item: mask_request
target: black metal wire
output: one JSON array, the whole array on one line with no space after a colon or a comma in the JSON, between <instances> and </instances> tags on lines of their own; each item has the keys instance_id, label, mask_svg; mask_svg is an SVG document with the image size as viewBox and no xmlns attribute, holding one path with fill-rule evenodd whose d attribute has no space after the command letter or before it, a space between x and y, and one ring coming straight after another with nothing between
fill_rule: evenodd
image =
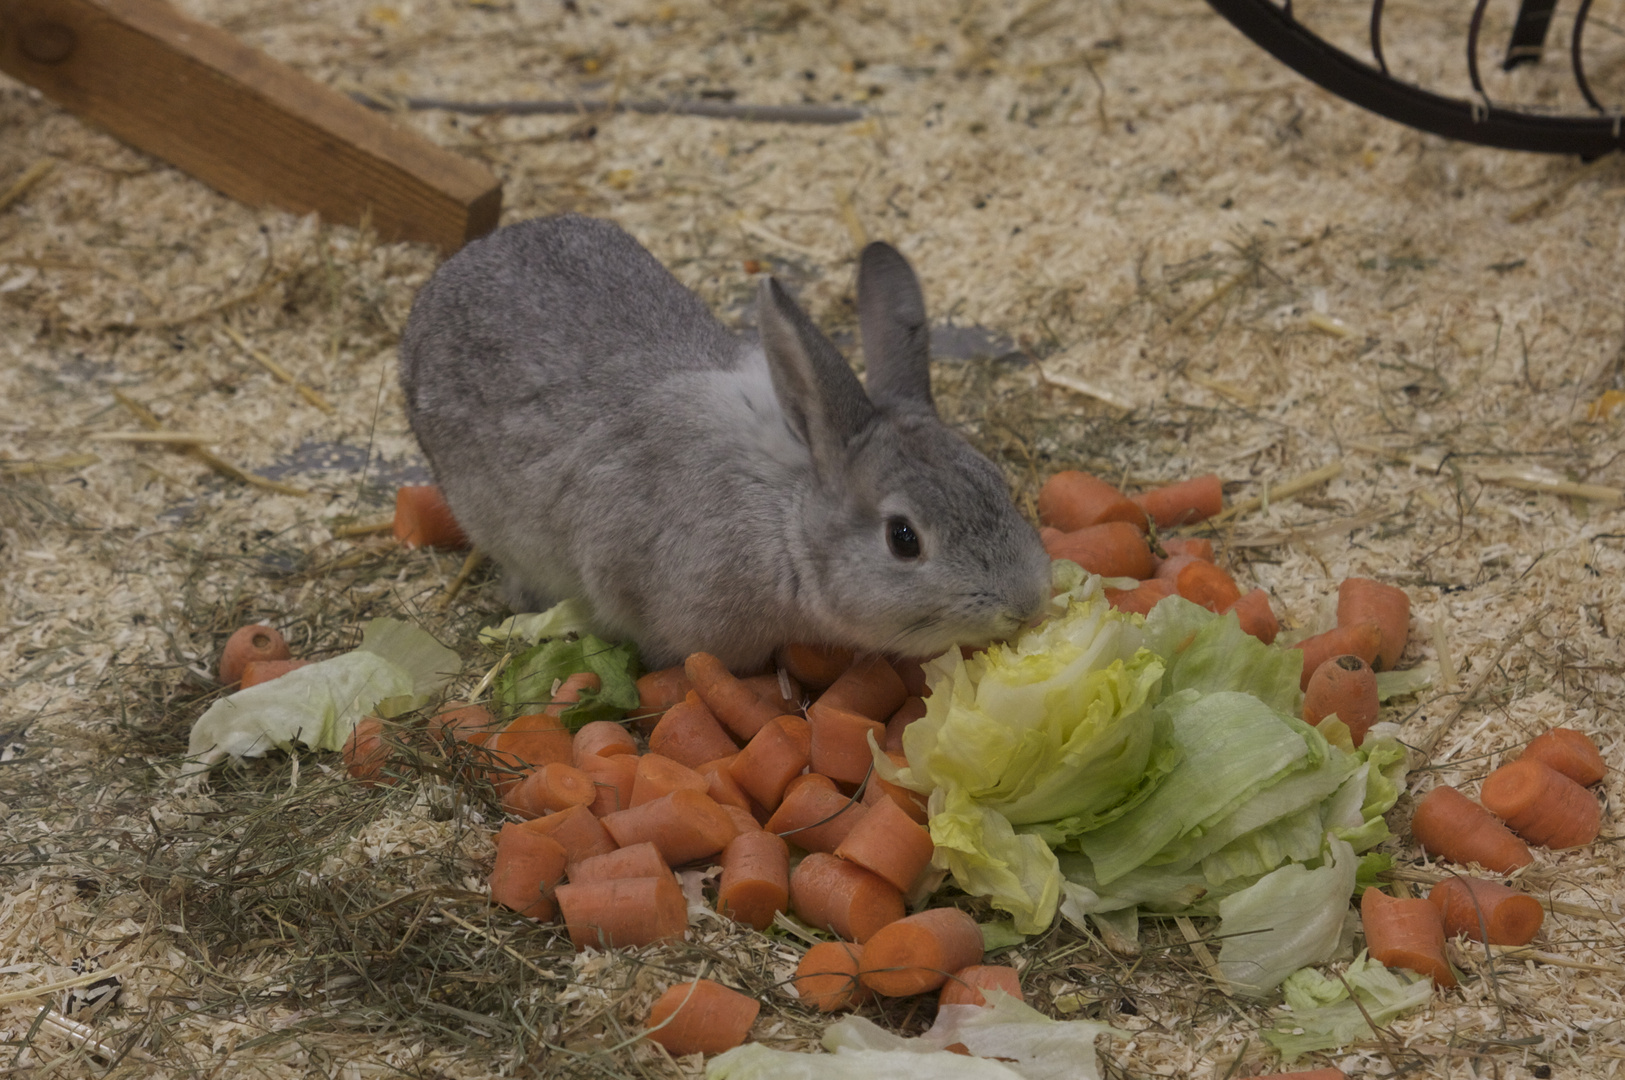
<instances>
[{"instance_id":1,"label":"black metal wire","mask_svg":"<svg viewBox=\"0 0 1625 1080\"><path fill-rule=\"evenodd\" d=\"M1478 45L1484 15L1488 5L1488 0L1477 0L1469 26L1467 45L1467 60L1469 75L1474 91L1482 97L1486 106L1491 105L1483 86L1478 65Z\"/></svg>"},{"instance_id":2,"label":"black metal wire","mask_svg":"<svg viewBox=\"0 0 1625 1080\"><path fill-rule=\"evenodd\" d=\"M1381 23L1385 0L1373 0L1369 32L1371 49L1380 71L1385 75L1390 74L1382 52L1381 35Z\"/></svg>"},{"instance_id":3,"label":"black metal wire","mask_svg":"<svg viewBox=\"0 0 1625 1080\"><path fill-rule=\"evenodd\" d=\"M1607 111L1594 95L1584 72L1582 45L1582 36L1590 11L1592 0L1582 0L1576 14L1571 37L1570 57L1573 74L1580 91L1590 106L1600 113Z\"/></svg>"}]
</instances>

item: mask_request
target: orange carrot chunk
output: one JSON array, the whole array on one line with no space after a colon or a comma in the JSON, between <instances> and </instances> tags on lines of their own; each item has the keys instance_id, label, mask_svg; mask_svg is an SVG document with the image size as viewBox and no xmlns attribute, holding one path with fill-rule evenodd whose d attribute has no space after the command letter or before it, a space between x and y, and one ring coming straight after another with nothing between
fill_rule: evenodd
<instances>
[{"instance_id":1,"label":"orange carrot chunk","mask_svg":"<svg viewBox=\"0 0 1625 1080\"><path fill-rule=\"evenodd\" d=\"M1605 778L1607 766L1596 744L1588 737L1575 729L1559 727L1551 729L1531 741L1524 749L1519 759L1539 760L1584 787L1596 783Z\"/></svg>"},{"instance_id":2,"label":"orange carrot chunk","mask_svg":"<svg viewBox=\"0 0 1625 1080\"><path fill-rule=\"evenodd\" d=\"M619 722L606 720L589 722L574 732L572 740L572 765L580 766L583 758L590 756L611 756L638 753L637 741Z\"/></svg>"},{"instance_id":3,"label":"orange carrot chunk","mask_svg":"<svg viewBox=\"0 0 1625 1080\"><path fill-rule=\"evenodd\" d=\"M1345 655L1327 659L1313 673L1305 690L1302 708L1303 720L1312 725L1317 725L1328 716L1334 714L1349 728L1354 746L1360 747L1368 730L1377 721L1380 709L1376 677L1368 664L1358 656Z\"/></svg>"},{"instance_id":4,"label":"orange carrot chunk","mask_svg":"<svg viewBox=\"0 0 1625 1080\"><path fill-rule=\"evenodd\" d=\"M894 886L863 868L827 853L815 852L802 859L791 874L790 887L791 904L797 916L810 925L829 930L845 940L865 943L884 926L903 918L905 909L902 893Z\"/></svg>"},{"instance_id":5,"label":"orange carrot chunk","mask_svg":"<svg viewBox=\"0 0 1625 1080\"><path fill-rule=\"evenodd\" d=\"M926 675L923 669L922 662L919 658L892 656L888 658L894 670L902 681L909 696L922 698L929 695Z\"/></svg>"},{"instance_id":6,"label":"orange carrot chunk","mask_svg":"<svg viewBox=\"0 0 1625 1080\"><path fill-rule=\"evenodd\" d=\"M882 743L882 749L889 751L903 751L902 737L908 725L926 714L926 705L923 698L911 696L897 709L887 721L885 738Z\"/></svg>"},{"instance_id":7,"label":"orange carrot chunk","mask_svg":"<svg viewBox=\"0 0 1625 1080\"><path fill-rule=\"evenodd\" d=\"M1025 998L1020 986L1019 974L1014 967L1007 965L987 965L975 964L953 973L939 991L938 1006L962 1004L985 1006L988 1002L982 991L988 989L1001 990L1019 1001Z\"/></svg>"},{"instance_id":8,"label":"orange carrot chunk","mask_svg":"<svg viewBox=\"0 0 1625 1080\"><path fill-rule=\"evenodd\" d=\"M1411 828L1414 839L1428 854L1462 863L1477 863L1494 872L1507 873L1532 863L1533 859L1525 843L1483 807L1452 787L1439 784L1419 801L1413 813Z\"/></svg>"},{"instance_id":9,"label":"orange carrot chunk","mask_svg":"<svg viewBox=\"0 0 1625 1080\"><path fill-rule=\"evenodd\" d=\"M872 732L877 746L884 742L886 735L885 725L858 713L825 704L821 698L808 708L808 720L810 727L810 769L840 783L855 784L861 782L870 770L873 759L868 740Z\"/></svg>"},{"instance_id":10,"label":"orange carrot chunk","mask_svg":"<svg viewBox=\"0 0 1625 1080\"><path fill-rule=\"evenodd\" d=\"M1052 475L1041 487L1038 498L1038 511L1042 524L1067 532L1107 522L1122 522L1130 524L1142 531L1146 528L1146 512L1125 496L1117 487L1102 479L1077 470L1066 470Z\"/></svg>"},{"instance_id":11,"label":"orange carrot chunk","mask_svg":"<svg viewBox=\"0 0 1625 1080\"><path fill-rule=\"evenodd\" d=\"M684 699L693 688L681 665L657 671L647 673L638 679L636 683L639 695L639 706L632 718L645 736L652 730L666 710Z\"/></svg>"},{"instance_id":12,"label":"orange carrot chunk","mask_svg":"<svg viewBox=\"0 0 1625 1080\"><path fill-rule=\"evenodd\" d=\"M241 681L247 663L254 661L290 660L291 652L285 639L281 633L267 624L257 623L241 627L230 635L222 648L218 669L218 679L223 684L230 685Z\"/></svg>"},{"instance_id":13,"label":"orange carrot chunk","mask_svg":"<svg viewBox=\"0 0 1625 1080\"><path fill-rule=\"evenodd\" d=\"M869 870L906 892L930 862L935 849L929 831L913 819L891 798L884 796L871 806L833 853Z\"/></svg>"},{"instance_id":14,"label":"orange carrot chunk","mask_svg":"<svg viewBox=\"0 0 1625 1080\"><path fill-rule=\"evenodd\" d=\"M782 646L776 654L777 663L794 679L804 687L816 691L826 689L854 660L853 650L840 646L793 643Z\"/></svg>"},{"instance_id":15,"label":"orange carrot chunk","mask_svg":"<svg viewBox=\"0 0 1625 1080\"><path fill-rule=\"evenodd\" d=\"M1464 935L1472 940L1507 946L1521 946L1532 940L1543 924L1544 912L1539 900L1499 883L1483 879L1452 877L1435 884L1427 898L1439 909L1446 937Z\"/></svg>"},{"instance_id":16,"label":"orange carrot chunk","mask_svg":"<svg viewBox=\"0 0 1625 1080\"><path fill-rule=\"evenodd\" d=\"M1445 956L1445 935L1439 908L1425 899L1396 899L1373 887L1365 890L1361 900L1361 918L1370 957L1389 967L1403 967L1432 977L1437 986L1453 987L1457 980Z\"/></svg>"},{"instance_id":17,"label":"orange carrot chunk","mask_svg":"<svg viewBox=\"0 0 1625 1080\"><path fill-rule=\"evenodd\" d=\"M920 825L926 825L928 821L925 796L908 788L889 782L877 773L871 776L862 800L866 808L887 800L900 808L909 819ZM906 767L908 763L905 755L900 751L887 751L887 755L898 767Z\"/></svg>"},{"instance_id":18,"label":"orange carrot chunk","mask_svg":"<svg viewBox=\"0 0 1625 1080\"><path fill-rule=\"evenodd\" d=\"M503 795L502 806L511 812L527 818L532 818L577 805L590 807L597 797L597 789L592 779L582 770L563 762L551 762L532 771Z\"/></svg>"},{"instance_id":19,"label":"orange carrot chunk","mask_svg":"<svg viewBox=\"0 0 1625 1080\"><path fill-rule=\"evenodd\" d=\"M800 711L802 690L795 680L786 673L782 684L779 672L747 677L739 680L780 715L795 714Z\"/></svg>"},{"instance_id":20,"label":"orange carrot chunk","mask_svg":"<svg viewBox=\"0 0 1625 1080\"><path fill-rule=\"evenodd\" d=\"M768 704L749 687L729 672L719 659L707 653L699 652L691 655L684 661L684 669L698 696L719 722L741 740L749 740L766 723L781 714L782 710Z\"/></svg>"},{"instance_id":21,"label":"orange carrot chunk","mask_svg":"<svg viewBox=\"0 0 1625 1080\"><path fill-rule=\"evenodd\" d=\"M730 775L743 791L763 806L771 810L780 806L787 785L807 767L811 751L811 734L808 722L793 716L780 716L764 725L732 762L729 766Z\"/></svg>"},{"instance_id":22,"label":"orange carrot chunk","mask_svg":"<svg viewBox=\"0 0 1625 1080\"><path fill-rule=\"evenodd\" d=\"M786 791L784 799L765 824L765 830L778 834L806 851L833 852L846 838L864 815L868 813L868 808L841 794L826 777L822 783L810 782L794 785Z\"/></svg>"},{"instance_id":23,"label":"orange carrot chunk","mask_svg":"<svg viewBox=\"0 0 1625 1080\"><path fill-rule=\"evenodd\" d=\"M621 948L647 945L659 941L680 940L686 935L687 905L682 890L669 870L658 877L614 878L559 885L556 891L556 902L576 950L587 948Z\"/></svg>"},{"instance_id":24,"label":"orange carrot chunk","mask_svg":"<svg viewBox=\"0 0 1625 1080\"><path fill-rule=\"evenodd\" d=\"M310 661L301 659L282 659L280 660L250 660L244 667L240 680L240 689L246 689L280 677L290 672L309 665Z\"/></svg>"},{"instance_id":25,"label":"orange carrot chunk","mask_svg":"<svg viewBox=\"0 0 1625 1080\"><path fill-rule=\"evenodd\" d=\"M749 812L751 804L749 795L737 784L731 773L731 767L740 755L738 753L708 762L696 770L708 783L707 793L722 806L733 806Z\"/></svg>"},{"instance_id":26,"label":"orange carrot chunk","mask_svg":"<svg viewBox=\"0 0 1625 1080\"><path fill-rule=\"evenodd\" d=\"M1261 588L1255 588L1233 603L1228 610L1237 616L1242 630L1268 645L1273 643L1281 627L1271 608L1267 591Z\"/></svg>"},{"instance_id":27,"label":"orange carrot chunk","mask_svg":"<svg viewBox=\"0 0 1625 1080\"><path fill-rule=\"evenodd\" d=\"M1392 670L1403 651L1407 640L1410 616L1410 600L1403 590L1367 578L1349 578L1340 583L1337 610L1337 622L1340 627L1352 627L1369 622L1379 626L1380 642L1378 654L1374 661L1368 658L1376 670Z\"/></svg>"},{"instance_id":28,"label":"orange carrot chunk","mask_svg":"<svg viewBox=\"0 0 1625 1080\"><path fill-rule=\"evenodd\" d=\"M884 656L875 655L856 660L817 700L816 705L855 713L883 723L901 706L908 695L904 683Z\"/></svg>"},{"instance_id":29,"label":"orange carrot chunk","mask_svg":"<svg viewBox=\"0 0 1625 1080\"><path fill-rule=\"evenodd\" d=\"M428 728L430 735L440 740L464 741L479 745L484 744L498 726L488 708L482 705L457 705L447 702L452 706L438 713L429 721Z\"/></svg>"},{"instance_id":30,"label":"orange carrot chunk","mask_svg":"<svg viewBox=\"0 0 1625 1080\"><path fill-rule=\"evenodd\" d=\"M570 882L575 883L623 878L658 877L671 874L671 870L653 843L642 842L567 864L566 872Z\"/></svg>"},{"instance_id":31,"label":"orange carrot chunk","mask_svg":"<svg viewBox=\"0 0 1625 1080\"><path fill-rule=\"evenodd\" d=\"M1044 546L1051 558L1071 560L1087 571L1105 577L1123 577L1143 580L1152 577L1155 567L1150 549L1142 532L1129 523L1118 521L1094 525L1046 539Z\"/></svg>"},{"instance_id":32,"label":"orange carrot chunk","mask_svg":"<svg viewBox=\"0 0 1625 1080\"><path fill-rule=\"evenodd\" d=\"M837 941L814 944L798 963L792 984L803 1003L822 1012L831 1012L863 1004L871 995L859 984L858 975L863 946L853 942Z\"/></svg>"},{"instance_id":33,"label":"orange carrot chunk","mask_svg":"<svg viewBox=\"0 0 1625 1080\"><path fill-rule=\"evenodd\" d=\"M736 834L757 831L763 831L761 821L766 819L766 813L755 806L748 810L727 804L720 804L723 810L734 823L737 830Z\"/></svg>"},{"instance_id":34,"label":"orange carrot chunk","mask_svg":"<svg viewBox=\"0 0 1625 1080\"><path fill-rule=\"evenodd\" d=\"M1124 590L1109 588L1104 589L1105 597L1110 606L1126 613L1148 615L1153 607L1164 598L1175 594L1176 590L1173 581L1153 578L1141 582L1133 589Z\"/></svg>"},{"instance_id":35,"label":"orange carrot chunk","mask_svg":"<svg viewBox=\"0 0 1625 1080\"><path fill-rule=\"evenodd\" d=\"M685 700L669 708L649 735L649 750L692 768L718 758L733 755L738 747L697 692L691 691Z\"/></svg>"},{"instance_id":36,"label":"orange carrot chunk","mask_svg":"<svg viewBox=\"0 0 1625 1080\"><path fill-rule=\"evenodd\" d=\"M382 738L382 722L377 716L366 716L359 720L347 739L342 750L342 755L348 775L369 787L375 786L389 757L389 748Z\"/></svg>"},{"instance_id":37,"label":"orange carrot chunk","mask_svg":"<svg viewBox=\"0 0 1625 1080\"><path fill-rule=\"evenodd\" d=\"M658 799L604 816L601 823L618 846L625 846L646 841L654 843L672 867L717 854L739 831L730 816L705 793L682 787Z\"/></svg>"},{"instance_id":38,"label":"orange carrot chunk","mask_svg":"<svg viewBox=\"0 0 1625 1080\"><path fill-rule=\"evenodd\" d=\"M983 959L984 948L981 930L973 918L957 908L946 907L930 909L885 925L867 940L860 968L860 981L874 992L886 996L906 996L934 990L943 985L952 973L979 963Z\"/></svg>"},{"instance_id":39,"label":"orange carrot chunk","mask_svg":"<svg viewBox=\"0 0 1625 1080\"><path fill-rule=\"evenodd\" d=\"M724 849L721 857L722 873L719 885L717 910L723 915L761 930L772 924L775 914L786 909L789 896L789 857L786 842L774 834L757 829L736 835Z\"/></svg>"},{"instance_id":40,"label":"orange carrot chunk","mask_svg":"<svg viewBox=\"0 0 1625 1080\"><path fill-rule=\"evenodd\" d=\"M542 711L517 717L502 730L487 740L486 745L492 750L491 779L500 792L505 792L531 769L552 762L572 762L572 734L560 718L565 709L578 701L583 691L600 689L601 678L591 671L569 675L561 684L553 699Z\"/></svg>"},{"instance_id":41,"label":"orange carrot chunk","mask_svg":"<svg viewBox=\"0 0 1625 1080\"><path fill-rule=\"evenodd\" d=\"M498 834L495 864L489 878L492 900L525 915L544 921L552 918L555 912L553 897L555 888L564 877L567 857L564 849L554 838L505 822Z\"/></svg>"},{"instance_id":42,"label":"orange carrot chunk","mask_svg":"<svg viewBox=\"0 0 1625 1080\"><path fill-rule=\"evenodd\" d=\"M1347 654L1357 656L1369 665L1375 661L1381 641L1381 630L1375 622L1367 622L1355 626L1339 627L1305 639L1289 647L1302 651L1304 655L1300 689L1306 689L1315 670L1329 658Z\"/></svg>"},{"instance_id":43,"label":"orange carrot chunk","mask_svg":"<svg viewBox=\"0 0 1625 1080\"><path fill-rule=\"evenodd\" d=\"M1154 520L1159 529L1167 529L1204 520L1218 515L1223 509L1222 481L1216 474L1205 474L1182 482L1149 490L1131 497L1132 501Z\"/></svg>"},{"instance_id":44,"label":"orange carrot chunk","mask_svg":"<svg viewBox=\"0 0 1625 1080\"><path fill-rule=\"evenodd\" d=\"M600 821L586 807L575 806L522 823L521 827L553 838L565 849L568 863L573 863L615 850L617 845Z\"/></svg>"},{"instance_id":45,"label":"orange carrot chunk","mask_svg":"<svg viewBox=\"0 0 1625 1080\"><path fill-rule=\"evenodd\" d=\"M393 528L394 537L407 547L425 546L453 550L467 547L469 542L447 505L438 486L432 485L404 485L397 490Z\"/></svg>"},{"instance_id":46,"label":"orange carrot chunk","mask_svg":"<svg viewBox=\"0 0 1625 1080\"><path fill-rule=\"evenodd\" d=\"M740 1046L744 1041L761 1008L758 1000L708 979L672 985L653 1005L647 1021L648 1038L659 1043L675 1056L698 1053L717 1054Z\"/></svg>"},{"instance_id":47,"label":"orange carrot chunk","mask_svg":"<svg viewBox=\"0 0 1625 1080\"><path fill-rule=\"evenodd\" d=\"M1209 562L1215 562L1215 547L1210 539L1199 537L1159 537L1162 547L1169 557L1186 555Z\"/></svg>"},{"instance_id":48,"label":"orange carrot chunk","mask_svg":"<svg viewBox=\"0 0 1625 1080\"><path fill-rule=\"evenodd\" d=\"M1595 840L1600 830L1601 812L1599 804L1589 791L1558 771L1535 759L1521 758L1495 770L1481 783L1480 802L1527 842L1556 849L1582 846Z\"/></svg>"},{"instance_id":49,"label":"orange carrot chunk","mask_svg":"<svg viewBox=\"0 0 1625 1080\"><path fill-rule=\"evenodd\" d=\"M711 783L694 769L659 754L650 753L641 756L637 759L630 801L627 808L635 807L653 801L681 788L708 793Z\"/></svg>"},{"instance_id":50,"label":"orange carrot chunk","mask_svg":"<svg viewBox=\"0 0 1625 1080\"><path fill-rule=\"evenodd\" d=\"M639 758L632 755L616 755L607 757L596 755L585 758L579 766L594 784L595 794L589 809L597 817L630 807Z\"/></svg>"},{"instance_id":51,"label":"orange carrot chunk","mask_svg":"<svg viewBox=\"0 0 1625 1080\"><path fill-rule=\"evenodd\" d=\"M1241 598L1241 591L1233 579L1227 572L1213 564L1190 556L1180 556L1176 558L1192 560L1178 571L1174 578L1176 591L1180 596L1209 610L1218 613L1228 610Z\"/></svg>"}]
</instances>

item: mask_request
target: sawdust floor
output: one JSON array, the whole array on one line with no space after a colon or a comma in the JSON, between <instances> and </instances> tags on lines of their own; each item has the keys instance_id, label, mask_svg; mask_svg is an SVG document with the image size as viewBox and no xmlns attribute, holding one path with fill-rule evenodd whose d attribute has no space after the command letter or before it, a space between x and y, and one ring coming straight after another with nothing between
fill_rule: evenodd
<instances>
[{"instance_id":1,"label":"sawdust floor","mask_svg":"<svg viewBox=\"0 0 1625 1080\"><path fill-rule=\"evenodd\" d=\"M428 112L400 120L491 165L506 183L506 221L567 208L618 218L731 322L745 318L754 263L783 276L822 325L851 339L853 256L864 237L890 238L917 263L936 319L960 329L938 375L944 410L1003 466L1027 506L1045 474L1076 465L1140 486L1216 470L1238 502L1330 465L1334 478L1237 518L1218 533L1236 574L1269 589L1288 626L1314 623L1341 577L1366 574L1406 588L1417 616L1407 662L1441 665L1436 686L1391 708L1411 739L1441 736L1411 788L1473 783L1507 750L1554 723L1593 732L1616 767L1625 753L1620 641L1625 629L1624 409L1597 414L1625 377L1625 169L1451 145L1378 119L1307 86L1192 0L1014 5L914 2L272 2L188 3L187 8L339 88L481 99L617 95L860 104L869 118L834 128L623 116L475 120ZM460 559L339 533L387 513L394 484L423 474L394 383L394 343L434 252L234 203L0 79L0 187L46 158L55 168L0 218L0 804L0 995L57 981L81 955L123 971L123 998L78 1030L40 1011L58 995L0 998L0 1071L40 1075L201 1076L671 1075L695 1070L627 1041L653 992L702 962L765 999L757 1038L809 1046L819 1022L772 989L795 961L795 944L705 925L694 947L580 962L550 927L524 927L482 904L491 812L435 775L366 795L335 779L331 754L256 763L186 793L173 780L225 633L250 619L269 619L308 657L352 647L363 618L390 613L421 622L483 668L472 631L502 614L492 580L480 572L442 609ZM1606 779L1604 840L1578 852L1540 852L1524 886L1554 905L1533 957L1458 956L1468 981L1376 1038L1326 1059L1353 1075L1618 1076L1625 1051L1620 772ZM1181 936L1153 926L1140 959L1119 959L1063 928L1019 951L1033 1003L1055 1014L1107 1018L1126 1035L1100 1045L1112 1075L1224 1077L1276 1067L1256 1035L1268 1012L1215 990ZM175 450L103 439L141 428L120 393L238 466L306 493L251 487ZM1418 73L1447 72L1460 44L1447 21L1395 4L1415 25L1395 48ZM1416 883L1432 872L1408 841L1408 796L1392 814L1401 869ZM267 371L263 356L318 391L326 412ZM1363 6L1337 4L1326 17L1352 34ZM925 1019L907 1002L883 1014L902 1029Z\"/></svg>"}]
</instances>

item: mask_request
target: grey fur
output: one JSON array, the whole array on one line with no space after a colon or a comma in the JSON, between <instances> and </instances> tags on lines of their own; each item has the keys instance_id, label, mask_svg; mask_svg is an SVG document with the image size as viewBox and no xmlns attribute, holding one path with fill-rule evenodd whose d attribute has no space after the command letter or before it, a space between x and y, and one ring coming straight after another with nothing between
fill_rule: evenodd
<instances>
[{"instance_id":1,"label":"grey fur","mask_svg":"<svg viewBox=\"0 0 1625 1080\"><path fill-rule=\"evenodd\" d=\"M1048 594L1048 561L1033 527L1016 512L998 470L939 420L930 399L923 302L913 272L894 248L871 244L861 259L859 307L869 371L867 395L839 352L771 278L760 291L761 347L739 341L628 234L609 222L564 214L515 224L465 247L439 269L415 300L401 347L400 374L412 426L459 523L502 569L511 606L532 611L571 595L587 601L603 636L636 639L646 663L658 668L705 649L737 671L758 670L783 642L812 641L918 656L1007 634L1039 612ZM887 520L907 516L924 544L922 559L901 560L887 548Z\"/></svg>"}]
</instances>

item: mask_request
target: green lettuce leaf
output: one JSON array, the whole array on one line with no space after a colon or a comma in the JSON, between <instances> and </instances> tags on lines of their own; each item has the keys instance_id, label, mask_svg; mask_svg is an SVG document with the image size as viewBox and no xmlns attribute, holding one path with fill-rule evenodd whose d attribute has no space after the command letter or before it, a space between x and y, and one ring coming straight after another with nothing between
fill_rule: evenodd
<instances>
[{"instance_id":1,"label":"green lettuce leaf","mask_svg":"<svg viewBox=\"0 0 1625 1080\"><path fill-rule=\"evenodd\" d=\"M294 670L278 678L242 690L217 701L194 722L189 741L189 754L207 767L229 756L236 758L259 756L274 748L288 751L296 743L323 750L340 750L359 720L369 713L396 715L424 705L458 673L462 665L458 655L415 626L389 618L376 618L364 626L362 643L356 650Z\"/></svg>"},{"instance_id":2,"label":"green lettuce leaf","mask_svg":"<svg viewBox=\"0 0 1625 1080\"><path fill-rule=\"evenodd\" d=\"M570 675L589 671L600 675L601 689L582 693L580 700L563 711L560 718L572 731L595 720L617 720L640 704L635 680L641 673L635 646L631 641L613 646L589 634L576 639L550 639L516 655L493 684L493 698L508 716L538 712L550 702L555 684Z\"/></svg>"},{"instance_id":3,"label":"green lettuce leaf","mask_svg":"<svg viewBox=\"0 0 1625 1080\"><path fill-rule=\"evenodd\" d=\"M545 639L585 633L590 629L590 612L584 603L575 599L567 599L540 613L515 614L494 627L480 629L478 636L482 644L499 649L533 646Z\"/></svg>"},{"instance_id":4,"label":"green lettuce leaf","mask_svg":"<svg viewBox=\"0 0 1625 1080\"><path fill-rule=\"evenodd\" d=\"M1299 688L1303 652L1268 645L1242 630L1235 614L1217 615L1180 597L1168 597L1155 606L1145 620L1146 646L1165 660L1164 696L1189 689L1201 692L1234 691L1250 694L1284 715L1297 716L1301 713L1302 694Z\"/></svg>"},{"instance_id":5,"label":"green lettuce leaf","mask_svg":"<svg viewBox=\"0 0 1625 1080\"><path fill-rule=\"evenodd\" d=\"M1263 1031L1263 1037L1280 1051L1287 1065L1308 1052L1337 1049L1373 1034L1372 1025L1384 1025L1405 1011L1428 1004L1432 997L1432 978L1391 970L1360 952L1340 980L1331 979L1308 967L1287 977L1284 984L1287 1008L1273 1026ZM1351 987L1358 1002L1347 995Z\"/></svg>"},{"instance_id":6,"label":"green lettuce leaf","mask_svg":"<svg viewBox=\"0 0 1625 1080\"><path fill-rule=\"evenodd\" d=\"M1263 876L1255 883L1219 901L1221 947L1218 966L1236 991L1256 996L1270 991L1295 969L1330 959L1338 947L1355 882L1357 857L1347 842L1328 836L1323 864L1313 869L1301 862L1291 862Z\"/></svg>"}]
</instances>

